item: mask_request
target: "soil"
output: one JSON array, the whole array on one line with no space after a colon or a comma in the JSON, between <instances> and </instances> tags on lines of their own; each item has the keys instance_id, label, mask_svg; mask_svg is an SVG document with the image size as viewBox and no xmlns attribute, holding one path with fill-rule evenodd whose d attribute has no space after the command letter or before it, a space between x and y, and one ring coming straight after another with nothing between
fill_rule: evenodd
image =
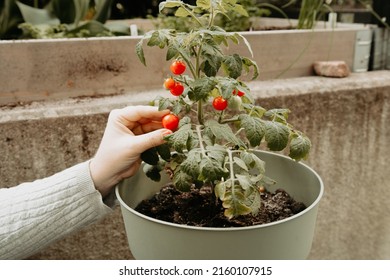
<instances>
[{"instance_id":1,"label":"soil","mask_svg":"<svg viewBox=\"0 0 390 280\"><path fill-rule=\"evenodd\" d=\"M266 190L261 194L262 200L261 209L257 216L249 215L241 216L231 219L226 218L223 214L224 210L220 201L215 199L211 194L211 188L204 187L199 189L193 187L190 192L181 192L175 189L172 184L168 184L161 189L162 190L151 198L143 201L137 206L135 210L150 217L169 222L193 226L208 227L239 227L263 224L284 219L303 211L306 207L302 202L296 202L284 189L279 189L272 193Z\"/></svg>"}]
</instances>

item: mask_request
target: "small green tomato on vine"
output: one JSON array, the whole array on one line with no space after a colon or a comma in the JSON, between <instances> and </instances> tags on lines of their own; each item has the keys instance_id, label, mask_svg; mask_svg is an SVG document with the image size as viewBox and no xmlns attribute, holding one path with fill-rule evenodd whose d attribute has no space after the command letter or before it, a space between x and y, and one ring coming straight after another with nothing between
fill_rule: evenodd
<instances>
[{"instance_id":1,"label":"small green tomato on vine","mask_svg":"<svg viewBox=\"0 0 390 280\"><path fill-rule=\"evenodd\" d=\"M136 46L136 52L141 62L146 65L143 47L145 41L148 46L156 46L167 49L166 60L171 61L169 69L174 76L165 80L164 87L170 91L173 97L157 97L159 110L170 109L172 113L164 117L162 121L164 127L171 129L175 132L166 137L166 143L143 153L141 157L146 163L144 170L151 179L159 180L161 171L169 169L174 186L181 191L189 191L192 187L210 186L213 190L213 195L221 201L225 210L224 214L229 218L250 214L256 215L260 210L261 191L272 181L265 176L265 163L252 152L261 145L273 151L288 150L290 157L296 160L305 159L310 149L310 140L301 132L288 123L289 109L266 109L255 103L249 87L243 80L255 79L258 75L258 67L251 57L246 57L239 54L224 54L224 47L231 43L236 44L243 42L253 57L252 50L245 37L238 33L229 33L214 24L216 16L236 12L244 16L249 16L244 8L234 0L197 0L195 6L172 0L159 3L159 9L163 14L167 9L177 17L190 17L198 25L189 32L181 32L171 29L161 29L148 32Z\"/></svg>"}]
</instances>

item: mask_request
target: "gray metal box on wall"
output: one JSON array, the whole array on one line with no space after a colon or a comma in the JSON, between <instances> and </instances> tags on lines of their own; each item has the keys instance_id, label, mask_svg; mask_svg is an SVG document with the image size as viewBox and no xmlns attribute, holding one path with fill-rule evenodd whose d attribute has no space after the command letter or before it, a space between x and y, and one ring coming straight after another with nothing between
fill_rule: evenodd
<instances>
[{"instance_id":1,"label":"gray metal box on wall","mask_svg":"<svg viewBox=\"0 0 390 280\"><path fill-rule=\"evenodd\" d=\"M352 71L355 72L366 72L368 69L369 64L370 56L372 41L372 30L368 29L366 30L361 30L357 31L356 35L356 39L354 56L353 67Z\"/></svg>"}]
</instances>

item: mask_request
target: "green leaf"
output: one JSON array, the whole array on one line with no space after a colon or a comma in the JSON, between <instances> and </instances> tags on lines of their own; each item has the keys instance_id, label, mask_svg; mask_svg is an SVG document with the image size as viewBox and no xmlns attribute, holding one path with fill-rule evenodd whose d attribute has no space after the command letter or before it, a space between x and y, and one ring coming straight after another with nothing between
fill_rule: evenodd
<instances>
[{"instance_id":1,"label":"green leaf","mask_svg":"<svg viewBox=\"0 0 390 280\"><path fill-rule=\"evenodd\" d=\"M243 175L239 174L235 174L236 177L241 187L245 190L246 190L252 187L252 183L248 174Z\"/></svg>"},{"instance_id":2,"label":"green leaf","mask_svg":"<svg viewBox=\"0 0 390 280\"><path fill-rule=\"evenodd\" d=\"M249 170L246 164L242 159L237 157L233 157L233 160L235 164L236 164L242 169L246 171L250 171Z\"/></svg>"},{"instance_id":3,"label":"green leaf","mask_svg":"<svg viewBox=\"0 0 390 280\"><path fill-rule=\"evenodd\" d=\"M221 164L221 166L224 164L226 156L227 156L227 151L225 147L219 145L216 145L212 146L207 146L206 149L206 153L208 157L215 160Z\"/></svg>"},{"instance_id":4,"label":"green leaf","mask_svg":"<svg viewBox=\"0 0 390 280\"><path fill-rule=\"evenodd\" d=\"M223 206L225 209L224 215L228 218L230 219L237 216L244 215L248 214L252 212L252 209L246 205L245 204L245 196L243 193L242 189L236 186L232 191L230 191L226 192L223 202Z\"/></svg>"},{"instance_id":5,"label":"green leaf","mask_svg":"<svg viewBox=\"0 0 390 280\"><path fill-rule=\"evenodd\" d=\"M231 184L231 180L227 180L229 181L222 181L216 184L214 188L214 192L217 198L218 198L222 201L224 200L226 191L228 186L229 185Z\"/></svg>"},{"instance_id":6,"label":"green leaf","mask_svg":"<svg viewBox=\"0 0 390 280\"><path fill-rule=\"evenodd\" d=\"M249 141L251 146L254 147L259 146L264 136L266 131L266 127L264 123L261 119L256 117L252 117L248 115L243 114L239 116L239 120L241 121L241 127L243 127L245 131L246 136Z\"/></svg>"},{"instance_id":7,"label":"green leaf","mask_svg":"<svg viewBox=\"0 0 390 280\"><path fill-rule=\"evenodd\" d=\"M176 10L175 15L175 16L180 17L186 17L191 15L188 10L182 7L180 7Z\"/></svg>"},{"instance_id":8,"label":"green leaf","mask_svg":"<svg viewBox=\"0 0 390 280\"><path fill-rule=\"evenodd\" d=\"M173 179L172 181L174 185L178 190L186 192L189 191L192 185L192 177L187 174L179 169L174 173Z\"/></svg>"},{"instance_id":9,"label":"green leaf","mask_svg":"<svg viewBox=\"0 0 390 280\"><path fill-rule=\"evenodd\" d=\"M288 116L290 112L290 110L288 109L270 109L272 110L268 110L264 115L270 119L286 124L287 122Z\"/></svg>"},{"instance_id":10,"label":"green leaf","mask_svg":"<svg viewBox=\"0 0 390 280\"><path fill-rule=\"evenodd\" d=\"M205 181L210 181L221 180L222 176L223 178L225 174L225 172L220 163L213 159L208 157L204 157L201 159L200 166L201 174L201 179Z\"/></svg>"},{"instance_id":11,"label":"green leaf","mask_svg":"<svg viewBox=\"0 0 390 280\"><path fill-rule=\"evenodd\" d=\"M166 61L168 61L177 56L179 53L177 49L174 45L168 45L168 47L166 57Z\"/></svg>"},{"instance_id":12,"label":"green leaf","mask_svg":"<svg viewBox=\"0 0 390 280\"><path fill-rule=\"evenodd\" d=\"M175 150L182 153L185 148L186 150L187 145L187 141L188 141L190 137L193 137L193 133L191 129L191 124L186 124L182 126L177 130L177 131L170 135L166 137L166 139L173 148Z\"/></svg>"},{"instance_id":13,"label":"green leaf","mask_svg":"<svg viewBox=\"0 0 390 280\"><path fill-rule=\"evenodd\" d=\"M146 66L146 64L143 48L143 40L139 41L136 45L135 50L138 57L142 64Z\"/></svg>"},{"instance_id":14,"label":"green leaf","mask_svg":"<svg viewBox=\"0 0 390 280\"><path fill-rule=\"evenodd\" d=\"M141 153L141 160L142 160L146 163L152 165L157 165L159 161L159 158L157 153L157 149L155 148L151 148Z\"/></svg>"},{"instance_id":15,"label":"green leaf","mask_svg":"<svg viewBox=\"0 0 390 280\"><path fill-rule=\"evenodd\" d=\"M255 61L245 57L242 58L243 68L245 69L246 73L249 73L250 71L251 66L253 70L252 80L256 79L259 75L259 69L257 63Z\"/></svg>"},{"instance_id":16,"label":"green leaf","mask_svg":"<svg viewBox=\"0 0 390 280\"><path fill-rule=\"evenodd\" d=\"M249 15L245 8L241 5L240 4L236 4L234 7L234 11L235 11L240 14L244 16L249 17Z\"/></svg>"},{"instance_id":17,"label":"green leaf","mask_svg":"<svg viewBox=\"0 0 390 280\"><path fill-rule=\"evenodd\" d=\"M162 159L166 161L170 161L171 157L171 154L169 144L168 146L167 142L156 147L158 153Z\"/></svg>"},{"instance_id":18,"label":"green leaf","mask_svg":"<svg viewBox=\"0 0 390 280\"><path fill-rule=\"evenodd\" d=\"M183 171L189 175L193 178L197 178L199 176L200 172L200 164L201 158L198 150L191 150L188 154L186 159L181 163L180 168Z\"/></svg>"},{"instance_id":19,"label":"green leaf","mask_svg":"<svg viewBox=\"0 0 390 280\"><path fill-rule=\"evenodd\" d=\"M230 78L236 79L241 76L242 70L242 62L241 57L237 54L233 54L235 55L227 56L225 57L222 63L222 66L225 71Z\"/></svg>"},{"instance_id":20,"label":"green leaf","mask_svg":"<svg viewBox=\"0 0 390 280\"><path fill-rule=\"evenodd\" d=\"M34 25L43 24L56 25L60 24L60 20L54 16L51 12L45 9L40 9L29 6L18 1L16 1L16 5L17 4L25 22L30 23Z\"/></svg>"},{"instance_id":21,"label":"green leaf","mask_svg":"<svg viewBox=\"0 0 390 280\"><path fill-rule=\"evenodd\" d=\"M306 158L309 153L311 146L311 142L308 137L305 136L299 133L294 133L291 140L290 145L290 149L289 156L294 159L296 160L300 160Z\"/></svg>"},{"instance_id":22,"label":"green leaf","mask_svg":"<svg viewBox=\"0 0 390 280\"><path fill-rule=\"evenodd\" d=\"M204 77L194 81L191 86L193 90L189 92L189 96L190 100L195 101L204 100L208 98L209 94L214 88L216 85L216 81L213 79L209 77Z\"/></svg>"},{"instance_id":23,"label":"green leaf","mask_svg":"<svg viewBox=\"0 0 390 280\"><path fill-rule=\"evenodd\" d=\"M196 3L197 6L205 10L209 10L211 6L210 1L211 0L197 0Z\"/></svg>"},{"instance_id":24,"label":"green leaf","mask_svg":"<svg viewBox=\"0 0 390 280\"><path fill-rule=\"evenodd\" d=\"M215 120L211 119L211 120L206 121L205 126L207 130L210 130L212 134L217 138L215 139L221 140L223 139L227 141L232 144L237 145L241 147L245 147L245 145L242 140L237 137L233 132L230 126L226 124L221 124L219 123Z\"/></svg>"},{"instance_id":25,"label":"green leaf","mask_svg":"<svg viewBox=\"0 0 390 280\"><path fill-rule=\"evenodd\" d=\"M289 138L290 130L287 126L281 123L274 121L266 121L266 132L265 139L267 143L267 146L270 150L275 151L281 151L287 146Z\"/></svg>"},{"instance_id":26,"label":"green leaf","mask_svg":"<svg viewBox=\"0 0 390 280\"><path fill-rule=\"evenodd\" d=\"M261 205L261 196L259 192L256 188L250 188L245 195L245 205L251 209L252 216L253 215L257 215L260 209Z\"/></svg>"},{"instance_id":27,"label":"green leaf","mask_svg":"<svg viewBox=\"0 0 390 280\"><path fill-rule=\"evenodd\" d=\"M183 5L183 2L181 1L168 0L166 1L160 2L159 7L159 12L161 13L164 8L174 8L179 7Z\"/></svg>"},{"instance_id":28,"label":"green leaf","mask_svg":"<svg viewBox=\"0 0 390 280\"><path fill-rule=\"evenodd\" d=\"M157 46L162 49L163 48L168 44L169 37L169 33L167 30L163 29L164 30L157 30L153 32L147 44L149 46Z\"/></svg>"}]
</instances>

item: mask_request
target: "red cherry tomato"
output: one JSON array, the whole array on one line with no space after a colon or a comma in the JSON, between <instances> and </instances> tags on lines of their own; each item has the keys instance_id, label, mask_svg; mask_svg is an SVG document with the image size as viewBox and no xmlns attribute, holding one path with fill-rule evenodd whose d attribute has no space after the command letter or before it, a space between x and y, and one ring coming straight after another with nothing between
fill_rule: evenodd
<instances>
[{"instance_id":1,"label":"red cherry tomato","mask_svg":"<svg viewBox=\"0 0 390 280\"><path fill-rule=\"evenodd\" d=\"M184 62L179 60L174 60L176 61L173 61L170 67L171 72L176 75L180 75L185 72L186 68L186 66Z\"/></svg>"},{"instance_id":2,"label":"red cherry tomato","mask_svg":"<svg viewBox=\"0 0 390 280\"><path fill-rule=\"evenodd\" d=\"M219 97L214 98L212 105L213 105L214 109L221 111L226 109L228 105L227 99L226 101L222 96L217 96Z\"/></svg>"},{"instance_id":3,"label":"red cherry tomato","mask_svg":"<svg viewBox=\"0 0 390 280\"><path fill-rule=\"evenodd\" d=\"M180 96L184 91L184 87L180 82L176 82L174 86L171 88L170 89L171 94L175 96Z\"/></svg>"},{"instance_id":4,"label":"red cherry tomato","mask_svg":"<svg viewBox=\"0 0 390 280\"><path fill-rule=\"evenodd\" d=\"M174 79L172 78L168 78L164 81L164 85L165 89L169 90L174 87L176 83Z\"/></svg>"},{"instance_id":5,"label":"red cherry tomato","mask_svg":"<svg viewBox=\"0 0 390 280\"><path fill-rule=\"evenodd\" d=\"M239 95L237 96L241 97L245 95L245 93L239 90L234 90L233 93L233 95Z\"/></svg>"},{"instance_id":6,"label":"red cherry tomato","mask_svg":"<svg viewBox=\"0 0 390 280\"><path fill-rule=\"evenodd\" d=\"M169 115L165 115L162 119L162 124L164 128L168 129L173 131L177 129L179 122L179 117L173 114L167 114Z\"/></svg>"}]
</instances>

